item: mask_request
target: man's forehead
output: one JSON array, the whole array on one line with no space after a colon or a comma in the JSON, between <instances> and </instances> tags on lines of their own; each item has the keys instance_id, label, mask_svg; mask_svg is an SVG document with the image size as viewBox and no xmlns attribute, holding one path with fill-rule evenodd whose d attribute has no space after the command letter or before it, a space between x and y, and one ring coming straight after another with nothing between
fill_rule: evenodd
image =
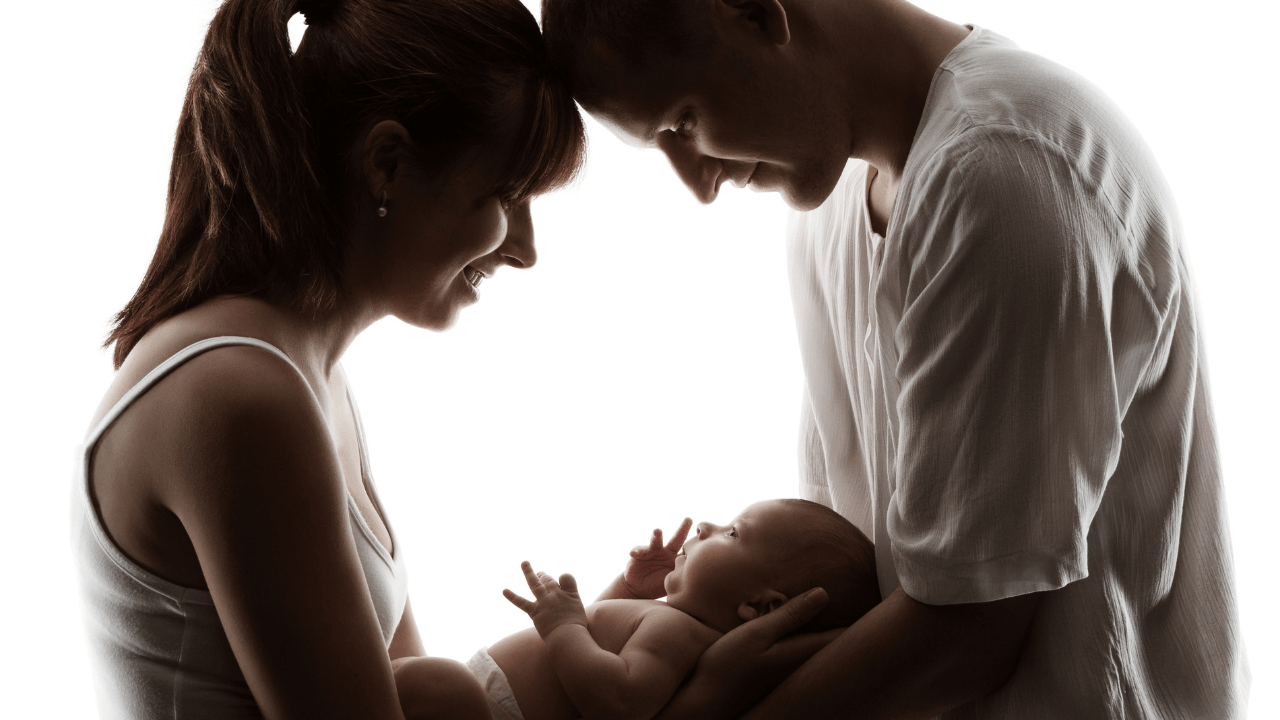
<instances>
[{"instance_id":1,"label":"man's forehead","mask_svg":"<svg viewBox=\"0 0 1280 720\"><path fill-rule=\"evenodd\" d=\"M640 71L635 69L627 70L613 52L597 44L589 53L594 65L589 82L601 90L583 106L589 113L627 144L642 147L656 146L657 133L664 129L671 120L668 116L684 89L679 86L679 73L660 63Z\"/></svg>"},{"instance_id":2,"label":"man's forehead","mask_svg":"<svg viewBox=\"0 0 1280 720\"><path fill-rule=\"evenodd\" d=\"M639 108L629 107L620 107L614 103L605 102L587 108L589 113L623 142L634 147L643 148L655 147L660 121L661 111L645 111Z\"/></svg>"}]
</instances>

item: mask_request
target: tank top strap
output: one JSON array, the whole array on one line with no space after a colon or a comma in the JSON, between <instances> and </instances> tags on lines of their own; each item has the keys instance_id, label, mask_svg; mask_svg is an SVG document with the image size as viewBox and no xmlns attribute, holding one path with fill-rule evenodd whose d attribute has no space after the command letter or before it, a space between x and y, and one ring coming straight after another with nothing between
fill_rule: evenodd
<instances>
[{"instance_id":1,"label":"tank top strap","mask_svg":"<svg viewBox=\"0 0 1280 720\"><path fill-rule=\"evenodd\" d=\"M129 406L163 378L187 361L204 352L225 346L254 346L272 353L283 359L301 376L302 372L288 356L272 344L256 338L237 336L218 336L199 341L187 346L168 358L153 369L127 391L103 418L86 439L84 446L88 449L92 449L101 436Z\"/></svg>"}]
</instances>

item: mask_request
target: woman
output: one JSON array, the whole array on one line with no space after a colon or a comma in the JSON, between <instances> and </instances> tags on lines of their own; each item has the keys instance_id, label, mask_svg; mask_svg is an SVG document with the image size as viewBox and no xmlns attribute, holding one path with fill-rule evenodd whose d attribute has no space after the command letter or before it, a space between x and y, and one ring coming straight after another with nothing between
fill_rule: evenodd
<instances>
[{"instance_id":1,"label":"woman","mask_svg":"<svg viewBox=\"0 0 1280 720\"><path fill-rule=\"evenodd\" d=\"M368 478L360 427L338 360L358 333L386 314L431 330L446 328L499 266L530 267L536 259L528 200L571 179L581 160L584 131L569 93L548 73L536 22L518 0L227 0L212 21L190 82L175 145L165 223L152 265L109 335L118 371L87 436L74 525L103 715L124 718L474 717L484 713L478 686L457 662L413 658L425 654L405 592L404 559ZM399 707L394 673L434 681L441 690L426 709ZM310 26L296 53L290 53L286 22L299 11Z\"/></svg>"}]
</instances>

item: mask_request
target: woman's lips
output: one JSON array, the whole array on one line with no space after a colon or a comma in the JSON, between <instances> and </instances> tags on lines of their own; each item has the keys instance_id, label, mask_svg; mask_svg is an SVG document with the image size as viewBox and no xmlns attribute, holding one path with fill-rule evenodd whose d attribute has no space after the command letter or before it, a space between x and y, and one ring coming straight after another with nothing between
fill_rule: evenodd
<instances>
[{"instance_id":1,"label":"woman's lips","mask_svg":"<svg viewBox=\"0 0 1280 720\"><path fill-rule=\"evenodd\" d=\"M464 277L473 288L477 288L487 275L468 265L464 267L463 271Z\"/></svg>"}]
</instances>

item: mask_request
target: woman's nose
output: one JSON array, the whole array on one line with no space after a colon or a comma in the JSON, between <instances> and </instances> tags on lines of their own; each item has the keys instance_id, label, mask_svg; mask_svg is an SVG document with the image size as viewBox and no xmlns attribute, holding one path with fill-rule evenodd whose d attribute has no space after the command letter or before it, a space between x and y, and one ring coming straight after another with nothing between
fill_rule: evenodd
<instances>
[{"instance_id":1,"label":"woman's nose","mask_svg":"<svg viewBox=\"0 0 1280 720\"><path fill-rule=\"evenodd\" d=\"M507 210L507 234L497 252L505 263L515 268L530 268L536 263L537 255L535 247L533 223L531 217L530 204L527 200Z\"/></svg>"},{"instance_id":2,"label":"woman's nose","mask_svg":"<svg viewBox=\"0 0 1280 720\"><path fill-rule=\"evenodd\" d=\"M686 141L669 132L659 133L658 146L667 157L680 178L693 193L699 201L705 204L713 202L718 194L719 180L722 169L722 162L717 158L704 155Z\"/></svg>"}]
</instances>

